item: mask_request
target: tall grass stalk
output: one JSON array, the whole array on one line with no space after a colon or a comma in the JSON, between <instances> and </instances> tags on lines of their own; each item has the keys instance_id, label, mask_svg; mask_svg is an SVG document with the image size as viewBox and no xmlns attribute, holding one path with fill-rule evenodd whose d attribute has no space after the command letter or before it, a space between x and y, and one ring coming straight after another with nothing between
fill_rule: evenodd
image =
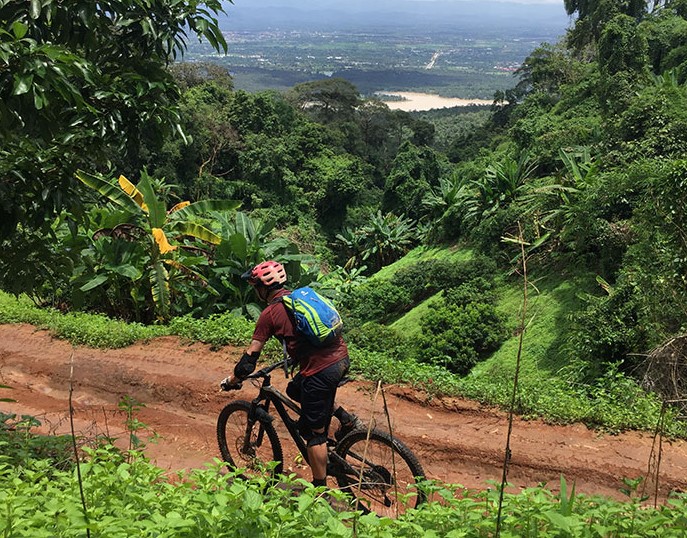
<instances>
[{"instance_id":1,"label":"tall grass stalk","mask_svg":"<svg viewBox=\"0 0 687 538\"><path fill-rule=\"evenodd\" d=\"M521 224L517 223L519 232L517 240L520 246L521 252L520 256L522 265L523 287L523 300L520 319L519 336L515 370L508 417L508 429L507 433L502 476L499 498L498 511L496 521L496 537L500 537L504 493L507 481L508 471L511 455L510 442L511 440L518 385L525 329L525 322L527 314L528 292L527 263Z\"/></svg>"}]
</instances>

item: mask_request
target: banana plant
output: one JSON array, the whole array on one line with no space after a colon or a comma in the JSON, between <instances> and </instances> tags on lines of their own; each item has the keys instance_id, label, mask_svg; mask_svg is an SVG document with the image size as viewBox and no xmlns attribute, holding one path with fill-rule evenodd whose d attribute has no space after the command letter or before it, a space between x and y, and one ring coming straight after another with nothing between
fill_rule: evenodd
<instances>
[{"instance_id":1,"label":"banana plant","mask_svg":"<svg viewBox=\"0 0 687 538\"><path fill-rule=\"evenodd\" d=\"M239 314L245 314L256 319L263 306L254 302L252 289L238 277L247 269L266 259L275 259L285 265L290 285L307 285L317 277L317 262L312 255L300 253L297 245L285 237L274 236L275 223L270 220L260 220L238 210L230 220L227 215L215 214L215 219L221 231L222 241L216 248L216 260L212 270L218 287L222 288L226 295L226 307Z\"/></svg>"},{"instance_id":2,"label":"banana plant","mask_svg":"<svg viewBox=\"0 0 687 538\"><path fill-rule=\"evenodd\" d=\"M122 238L131 241L143 241L149 253L150 261L146 271L155 314L158 320L164 321L169 318L172 295L170 284L174 279L170 276L171 272L207 286L207 280L186 261L192 259L197 262L198 256L189 257L184 254L190 251L194 254L202 253L209 254L206 250L196 245L189 245L184 241L188 238L199 240L203 244L217 245L221 243L221 237L194 219L212 211L229 211L237 208L241 202L229 200L203 200L195 203L181 202L168 209L164 200L157 196L149 176L144 170L136 186L121 174L117 180L79 170L75 177L88 186L131 215L131 221L111 228L98 230L94 235L94 239L103 235Z\"/></svg>"}]
</instances>

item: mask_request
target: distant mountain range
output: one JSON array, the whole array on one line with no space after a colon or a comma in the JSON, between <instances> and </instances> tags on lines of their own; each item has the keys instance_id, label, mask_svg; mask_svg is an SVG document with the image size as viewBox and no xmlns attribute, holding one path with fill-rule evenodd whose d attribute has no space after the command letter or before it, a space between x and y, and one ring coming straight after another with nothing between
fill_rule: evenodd
<instances>
[{"instance_id":1,"label":"distant mountain range","mask_svg":"<svg viewBox=\"0 0 687 538\"><path fill-rule=\"evenodd\" d=\"M554 37L563 35L570 22L562 4L531 4L476 0L455 1L441 0L321 0L316 2L303 0L234 0L234 4L226 4L227 16L222 17L220 23L225 31L259 31L268 30L291 31L358 31L391 32L404 31L412 34L434 32L459 32L464 35L500 35L505 32L510 36L535 37Z\"/></svg>"}]
</instances>

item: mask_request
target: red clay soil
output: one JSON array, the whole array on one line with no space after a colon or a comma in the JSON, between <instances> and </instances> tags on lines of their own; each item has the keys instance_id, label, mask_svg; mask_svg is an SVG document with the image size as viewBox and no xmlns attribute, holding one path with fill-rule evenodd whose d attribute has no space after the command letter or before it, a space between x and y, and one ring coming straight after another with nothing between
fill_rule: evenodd
<instances>
[{"instance_id":1,"label":"red clay soil","mask_svg":"<svg viewBox=\"0 0 687 538\"><path fill-rule=\"evenodd\" d=\"M146 405L135 416L160 438L154 443L148 443L145 452L156 465L170 471L199 468L219 456L215 434L215 420L221 408L233 398L251 399L258 390L247 383L240 392L221 393L217 383L231 371L242 350L228 347L216 352L201 344L187 345L170 336L116 350L101 350L73 346L29 325L0 325L0 384L12 387L1 394L17 402L0 404L1 412L33 415L42 421L44 432L63 433L69 432L68 403L71 382L76 431L88 439L104 433L125 442L124 415L118 408L119 399L127 395ZM647 477L646 492L655 494L656 455L660 446L651 434L629 432L618 435L603 434L579 425L561 426L515 419L511 440L512 455L508 476L512 491L544 483L555 492L562 476L581 493L602 495L620 500L627 499L620 491L623 478ZM405 387L387 386L385 391L395 434L417 454L428 477L474 489L486 489L501 481L508 422L506 413L458 398L428 400L424 394ZM657 500L662 501L673 491L687 491L687 442L662 440ZM386 424L380 396L373 407L375 385L357 380L340 389L338 402L364 419L373 416L379 426ZM297 464L292 451L285 462L286 468L308 478L308 470ZM280 388L286 384L283 375L275 371L273 383ZM291 446L282 427L284 447Z\"/></svg>"}]
</instances>

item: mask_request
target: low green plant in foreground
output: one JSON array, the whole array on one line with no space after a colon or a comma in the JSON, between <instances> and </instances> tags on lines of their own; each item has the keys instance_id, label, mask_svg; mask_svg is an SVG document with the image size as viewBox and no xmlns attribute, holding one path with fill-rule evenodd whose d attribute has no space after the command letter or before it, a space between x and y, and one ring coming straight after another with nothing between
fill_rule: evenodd
<instances>
[{"instance_id":1,"label":"low green plant in foreground","mask_svg":"<svg viewBox=\"0 0 687 538\"><path fill-rule=\"evenodd\" d=\"M19 416L13 413L8 414L0 411L0 453L4 454L0 463L8 465L19 465L28 460L42 459L50 462L52 466L62 469L72 468L73 460L69 451L72 444L71 436L62 435L58 436L39 436L30 431L41 423L34 417L29 415ZM0 388L8 388L1 384ZM11 399L2 399L1 401L6 401Z\"/></svg>"},{"instance_id":2,"label":"low green plant in foreground","mask_svg":"<svg viewBox=\"0 0 687 538\"><path fill-rule=\"evenodd\" d=\"M332 494L339 499L335 504L345 506L344 497L340 492L327 493L293 477L283 477L277 486L260 479L245 481L232 474L226 474L219 461L204 469L170 478L139 455L129 461L116 449L109 446L87 451L87 461L80 465L86 508L84 512L76 472L55 469L48 460L28 460L21 466L13 466L6 455L0 455L0 535L7 537L31 536L82 537L89 531L92 537L233 537L237 536L322 537L489 537L495 535L499 495L498 488L475 494L457 486L450 488L432 484L427 485L432 501L395 519L382 518L353 511L336 512L327 500ZM539 536L632 537L661 536L684 536L687 531L685 496L678 496L658 508L646 508L636 499L623 503L595 497L575 496L563 487L560 496L542 488L530 488L519 494L504 494L500 532L501 537Z\"/></svg>"}]
</instances>

